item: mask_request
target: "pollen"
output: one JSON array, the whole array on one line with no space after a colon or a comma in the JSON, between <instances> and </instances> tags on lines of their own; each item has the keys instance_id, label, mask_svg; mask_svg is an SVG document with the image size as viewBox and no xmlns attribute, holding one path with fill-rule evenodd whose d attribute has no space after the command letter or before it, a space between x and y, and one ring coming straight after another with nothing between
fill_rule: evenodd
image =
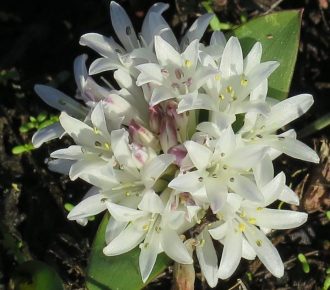
<instances>
[{"instance_id":1,"label":"pollen","mask_svg":"<svg viewBox=\"0 0 330 290\"><path fill-rule=\"evenodd\" d=\"M242 218L246 217L246 213L243 209L240 214L241 219Z\"/></svg>"},{"instance_id":2,"label":"pollen","mask_svg":"<svg viewBox=\"0 0 330 290\"><path fill-rule=\"evenodd\" d=\"M198 246L203 247L205 244L205 239L201 239L199 242Z\"/></svg>"},{"instance_id":3,"label":"pollen","mask_svg":"<svg viewBox=\"0 0 330 290\"><path fill-rule=\"evenodd\" d=\"M258 211L262 211L263 209L263 207L257 207L256 210Z\"/></svg>"},{"instance_id":4,"label":"pollen","mask_svg":"<svg viewBox=\"0 0 330 290\"><path fill-rule=\"evenodd\" d=\"M142 227L144 231L148 231L149 227L149 225L148 224L144 224L146 225L142 225L144 226Z\"/></svg>"},{"instance_id":5,"label":"pollen","mask_svg":"<svg viewBox=\"0 0 330 290\"><path fill-rule=\"evenodd\" d=\"M248 221L249 223L254 225L255 223L256 225L256 219L254 218L249 218Z\"/></svg>"},{"instance_id":6,"label":"pollen","mask_svg":"<svg viewBox=\"0 0 330 290\"><path fill-rule=\"evenodd\" d=\"M230 94L231 93L233 92L233 87L231 86L227 86L226 91L226 92Z\"/></svg>"},{"instance_id":7,"label":"pollen","mask_svg":"<svg viewBox=\"0 0 330 290\"><path fill-rule=\"evenodd\" d=\"M215 78L216 81L220 81L221 79L221 78L220 74L216 74L214 78Z\"/></svg>"},{"instance_id":8,"label":"pollen","mask_svg":"<svg viewBox=\"0 0 330 290\"><path fill-rule=\"evenodd\" d=\"M100 134L100 130L98 128L94 127L93 130L95 134Z\"/></svg>"},{"instance_id":9,"label":"pollen","mask_svg":"<svg viewBox=\"0 0 330 290\"><path fill-rule=\"evenodd\" d=\"M256 245L259 247L263 246L262 245L262 241L260 240L256 240Z\"/></svg>"},{"instance_id":10,"label":"pollen","mask_svg":"<svg viewBox=\"0 0 330 290\"><path fill-rule=\"evenodd\" d=\"M111 148L110 144L108 143L104 143L104 146L106 150L110 150Z\"/></svg>"},{"instance_id":11,"label":"pollen","mask_svg":"<svg viewBox=\"0 0 330 290\"><path fill-rule=\"evenodd\" d=\"M225 98L223 94L220 94L219 97L221 100L224 100Z\"/></svg>"},{"instance_id":12,"label":"pollen","mask_svg":"<svg viewBox=\"0 0 330 290\"><path fill-rule=\"evenodd\" d=\"M239 231L244 232L246 228L246 227L244 223L240 223L239 226Z\"/></svg>"},{"instance_id":13,"label":"pollen","mask_svg":"<svg viewBox=\"0 0 330 290\"><path fill-rule=\"evenodd\" d=\"M190 68L192 65L192 61L191 61L187 59L187 60L184 61L184 66L188 68Z\"/></svg>"},{"instance_id":14,"label":"pollen","mask_svg":"<svg viewBox=\"0 0 330 290\"><path fill-rule=\"evenodd\" d=\"M240 82L241 86L246 87L248 84L248 80L244 78L243 80L242 78Z\"/></svg>"}]
</instances>

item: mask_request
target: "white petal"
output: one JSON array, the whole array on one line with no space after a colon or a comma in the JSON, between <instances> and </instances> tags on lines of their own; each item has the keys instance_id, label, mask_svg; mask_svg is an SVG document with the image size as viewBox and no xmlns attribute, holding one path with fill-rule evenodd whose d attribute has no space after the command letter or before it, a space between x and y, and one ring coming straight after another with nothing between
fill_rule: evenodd
<instances>
[{"instance_id":1,"label":"white petal","mask_svg":"<svg viewBox=\"0 0 330 290\"><path fill-rule=\"evenodd\" d=\"M287 99L278 103L271 108L271 112L269 116L266 120L264 125L266 126L265 130L272 132L282 127L301 116L303 114L311 107L314 101L312 95L308 94L302 94Z\"/></svg>"},{"instance_id":2,"label":"white petal","mask_svg":"<svg viewBox=\"0 0 330 290\"><path fill-rule=\"evenodd\" d=\"M119 69L125 68L124 67L120 62L117 56L113 55L111 57L103 58L99 58L93 61L90 66L89 69L89 75L94 75L102 72L114 70Z\"/></svg>"},{"instance_id":3,"label":"white petal","mask_svg":"<svg viewBox=\"0 0 330 290\"><path fill-rule=\"evenodd\" d=\"M205 228L202 233L199 235L198 239L203 241L203 242L199 247L197 244L196 251L197 257L203 274L206 280L210 287L212 287L212 288L216 286L218 281L217 273L218 265L218 260L216 252L211 238L209 234Z\"/></svg>"},{"instance_id":4,"label":"white petal","mask_svg":"<svg viewBox=\"0 0 330 290\"><path fill-rule=\"evenodd\" d=\"M256 66L251 70L247 76L248 80L248 90L251 91L260 85L266 79L270 76L272 72L274 72L279 65L279 62L275 61L268 61L260 64Z\"/></svg>"},{"instance_id":5,"label":"white petal","mask_svg":"<svg viewBox=\"0 0 330 290\"><path fill-rule=\"evenodd\" d=\"M42 144L51 140L61 137L65 132L63 128L60 123L61 122L56 122L44 128L40 129L33 134L32 139L32 143L35 148L39 148Z\"/></svg>"},{"instance_id":6,"label":"white petal","mask_svg":"<svg viewBox=\"0 0 330 290\"><path fill-rule=\"evenodd\" d=\"M264 186L273 179L274 175L274 168L271 160L268 154L266 154L261 160L260 158L260 162L256 162L254 168L253 166L253 171L258 187L262 187Z\"/></svg>"},{"instance_id":7,"label":"white petal","mask_svg":"<svg viewBox=\"0 0 330 290\"><path fill-rule=\"evenodd\" d=\"M193 40L186 48L182 54L182 56L184 59L184 61L188 60L192 63L191 64L188 69L187 67L186 69L191 72L195 71L197 65L198 59L199 46L199 42L196 38L196 40Z\"/></svg>"},{"instance_id":8,"label":"white petal","mask_svg":"<svg viewBox=\"0 0 330 290\"><path fill-rule=\"evenodd\" d=\"M210 45L215 45L219 47L225 47L227 41L226 40L224 33L220 31L214 31L211 36L210 43Z\"/></svg>"},{"instance_id":9,"label":"white petal","mask_svg":"<svg viewBox=\"0 0 330 290\"><path fill-rule=\"evenodd\" d=\"M150 161L145 164L141 171L141 174L146 187L151 186L156 182L158 178L162 175L169 165L173 163L175 159L174 155L168 154L163 154L156 157Z\"/></svg>"},{"instance_id":10,"label":"white petal","mask_svg":"<svg viewBox=\"0 0 330 290\"><path fill-rule=\"evenodd\" d=\"M149 105L152 106L154 106L166 100L168 100L174 98L175 96L168 88L164 87L157 87L153 90Z\"/></svg>"},{"instance_id":11,"label":"white petal","mask_svg":"<svg viewBox=\"0 0 330 290\"><path fill-rule=\"evenodd\" d=\"M280 173L263 187L262 186L261 190L264 196L265 201L265 205L268 205L272 203L278 199L281 193L284 189L286 180L285 174L281 171Z\"/></svg>"},{"instance_id":12,"label":"white petal","mask_svg":"<svg viewBox=\"0 0 330 290\"><path fill-rule=\"evenodd\" d=\"M139 258L139 266L143 282L145 283L150 275L156 261L157 256L159 252L160 246L160 234L158 234L154 229L147 237L147 238L141 246L141 250Z\"/></svg>"},{"instance_id":13,"label":"white petal","mask_svg":"<svg viewBox=\"0 0 330 290\"><path fill-rule=\"evenodd\" d=\"M120 5L113 1L111 1L110 6L110 12L112 25L117 36L120 41L126 49L127 51L131 51L135 48L138 48L139 46L138 40L136 36L135 31L130 19L129 18L125 11Z\"/></svg>"},{"instance_id":14,"label":"white petal","mask_svg":"<svg viewBox=\"0 0 330 290\"><path fill-rule=\"evenodd\" d=\"M194 171L192 172L188 172L184 174L178 176L171 181L168 185L168 187L175 189L181 192L194 192L198 190L199 188L203 186L203 183L199 181L201 174L199 171Z\"/></svg>"},{"instance_id":15,"label":"white petal","mask_svg":"<svg viewBox=\"0 0 330 290\"><path fill-rule=\"evenodd\" d=\"M168 228L164 228L161 233L161 244L164 251L169 257L179 263L184 264L192 264L193 262L192 258L189 253L187 249L184 245L182 241L174 230Z\"/></svg>"},{"instance_id":16,"label":"white petal","mask_svg":"<svg viewBox=\"0 0 330 290\"><path fill-rule=\"evenodd\" d=\"M62 160L58 159L56 160L52 160L47 162L48 168L50 170L61 174L68 175L71 167L74 163L76 161L68 160Z\"/></svg>"},{"instance_id":17,"label":"white petal","mask_svg":"<svg viewBox=\"0 0 330 290\"><path fill-rule=\"evenodd\" d=\"M244 259L251 260L255 260L256 256L256 252L254 250L245 238L243 236L242 245L242 256Z\"/></svg>"},{"instance_id":18,"label":"white petal","mask_svg":"<svg viewBox=\"0 0 330 290\"><path fill-rule=\"evenodd\" d=\"M126 227L128 223L126 222L117 221L116 219L110 217L109 221L106 228L105 235L105 239L107 244L108 244L123 231Z\"/></svg>"},{"instance_id":19,"label":"white petal","mask_svg":"<svg viewBox=\"0 0 330 290\"><path fill-rule=\"evenodd\" d=\"M223 130L215 145L215 152L214 154L218 156L220 155L221 157L224 153L225 154L224 157L228 156L234 149L236 146L236 137L231 126L227 127L229 128Z\"/></svg>"},{"instance_id":20,"label":"white petal","mask_svg":"<svg viewBox=\"0 0 330 290\"><path fill-rule=\"evenodd\" d=\"M306 145L300 141L294 138L282 137L280 137L280 139L269 140L265 140L265 143L281 152L286 154L294 158L298 159L315 163L319 163L319 158L316 152Z\"/></svg>"},{"instance_id":21,"label":"white petal","mask_svg":"<svg viewBox=\"0 0 330 290\"><path fill-rule=\"evenodd\" d=\"M74 118L70 116L64 112L62 112L59 118L61 125L64 129L74 140L77 144L93 148L95 147L95 142L97 141L97 137L102 137L100 136L96 136L96 135L93 129L86 124L77 119ZM104 143L102 138L100 138L99 142Z\"/></svg>"},{"instance_id":22,"label":"white petal","mask_svg":"<svg viewBox=\"0 0 330 290\"><path fill-rule=\"evenodd\" d=\"M298 195L290 188L287 186L285 186L279 197L279 200L283 201L290 204L296 205L298 206L300 202L299 199Z\"/></svg>"},{"instance_id":23,"label":"white petal","mask_svg":"<svg viewBox=\"0 0 330 290\"><path fill-rule=\"evenodd\" d=\"M209 24L209 23L214 16L215 15L211 14L207 13L208 14L203 14L202 16L198 17L190 27L186 33L183 37L180 44L181 48L183 49L189 45L193 40L199 40L201 39Z\"/></svg>"},{"instance_id":24,"label":"white petal","mask_svg":"<svg viewBox=\"0 0 330 290\"><path fill-rule=\"evenodd\" d=\"M133 221L139 218L146 216L148 213L130 208L106 201L106 206L110 213L116 220L126 222Z\"/></svg>"},{"instance_id":25,"label":"white petal","mask_svg":"<svg viewBox=\"0 0 330 290\"><path fill-rule=\"evenodd\" d=\"M160 16L163 12L169 8L169 4L162 3L160 2L161 3L156 3L151 6L151 7L148 11L144 19L141 31L142 36L147 45L150 45L153 41L154 36L159 32L159 27L162 23L163 22L158 20L163 17Z\"/></svg>"},{"instance_id":26,"label":"white petal","mask_svg":"<svg viewBox=\"0 0 330 290\"><path fill-rule=\"evenodd\" d=\"M88 109L70 97L58 90L54 88L48 86L42 85L35 85L34 88L35 91L39 96L42 100L50 106L60 111L62 111L67 112L67 113L76 117L85 117L87 110Z\"/></svg>"},{"instance_id":27,"label":"white petal","mask_svg":"<svg viewBox=\"0 0 330 290\"><path fill-rule=\"evenodd\" d=\"M244 176L238 175L237 175L232 178L227 185L236 193L245 198L251 201L261 202L265 201L264 200L263 196L255 184L248 178Z\"/></svg>"},{"instance_id":28,"label":"white petal","mask_svg":"<svg viewBox=\"0 0 330 290\"><path fill-rule=\"evenodd\" d=\"M258 226L273 229L289 229L293 228L298 227L304 223L305 223L308 217L306 213L287 210L281 210L264 208L253 212L247 211L247 214L249 214L256 219L256 223Z\"/></svg>"},{"instance_id":29,"label":"white petal","mask_svg":"<svg viewBox=\"0 0 330 290\"><path fill-rule=\"evenodd\" d=\"M241 231L234 229L234 225L229 226L225 237L223 242L224 246L222 254L219 268L218 273L218 277L222 279L226 279L230 277L234 272L238 266L241 259L242 247L242 235Z\"/></svg>"},{"instance_id":30,"label":"white petal","mask_svg":"<svg viewBox=\"0 0 330 290\"><path fill-rule=\"evenodd\" d=\"M84 88L86 84L86 81L88 77L88 74L86 66L87 55L85 54L84 54L75 58L74 63L74 74L76 83L81 94L82 93L84 92Z\"/></svg>"},{"instance_id":31,"label":"white petal","mask_svg":"<svg viewBox=\"0 0 330 290\"><path fill-rule=\"evenodd\" d=\"M228 41L223 52L223 53L220 66L220 70L223 77L225 78L229 77L233 75L241 75L243 72L243 59L242 50L239 42L237 38L235 37L231 37Z\"/></svg>"},{"instance_id":32,"label":"white petal","mask_svg":"<svg viewBox=\"0 0 330 290\"><path fill-rule=\"evenodd\" d=\"M260 260L271 273L275 276L279 278L283 276L284 272L284 266L280 256L278 252L271 242L267 238L263 233L254 226L246 225L246 229L244 233L248 241L256 253Z\"/></svg>"},{"instance_id":33,"label":"white petal","mask_svg":"<svg viewBox=\"0 0 330 290\"><path fill-rule=\"evenodd\" d=\"M77 145L73 145L66 148L57 150L51 153L50 156L52 158L66 159L73 160L81 159L83 156L82 147Z\"/></svg>"},{"instance_id":34,"label":"white petal","mask_svg":"<svg viewBox=\"0 0 330 290\"><path fill-rule=\"evenodd\" d=\"M189 156L191 160L197 169L205 169L209 164L212 154L212 152L205 146L193 141L186 141L184 144L187 150Z\"/></svg>"},{"instance_id":35,"label":"white petal","mask_svg":"<svg viewBox=\"0 0 330 290\"><path fill-rule=\"evenodd\" d=\"M155 51L159 62L162 66L173 65L181 67L182 63L181 54L177 51L168 43L159 36L155 36Z\"/></svg>"},{"instance_id":36,"label":"white petal","mask_svg":"<svg viewBox=\"0 0 330 290\"><path fill-rule=\"evenodd\" d=\"M227 190L227 186L223 184L216 179L211 177L212 178L207 178L205 181L205 186L208 198L210 203L210 207L213 213L217 213L225 204L227 196L228 191Z\"/></svg>"},{"instance_id":37,"label":"white petal","mask_svg":"<svg viewBox=\"0 0 330 290\"><path fill-rule=\"evenodd\" d=\"M209 232L213 239L218 240L222 240L225 236L227 232L228 228L228 223L226 222L217 227L209 230ZM231 227L231 224L230 225Z\"/></svg>"},{"instance_id":38,"label":"white petal","mask_svg":"<svg viewBox=\"0 0 330 290\"><path fill-rule=\"evenodd\" d=\"M132 166L131 153L129 146L129 142L128 137L129 139L128 132L124 129L119 129L111 132L111 147L115 157L119 164L131 167Z\"/></svg>"},{"instance_id":39,"label":"white petal","mask_svg":"<svg viewBox=\"0 0 330 290\"><path fill-rule=\"evenodd\" d=\"M135 224L129 224L124 231L123 231L116 237L103 249L103 253L108 256L113 256L122 254L127 252L131 250L137 246L143 239L145 235L145 231L142 229L139 230L138 228L133 225Z\"/></svg>"},{"instance_id":40,"label":"white petal","mask_svg":"<svg viewBox=\"0 0 330 290\"><path fill-rule=\"evenodd\" d=\"M103 105L102 101L98 103L94 108L91 115L91 120L95 128L99 129L103 135L107 140L110 140L110 135L108 130L104 113Z\"/></svg>"},{"instance_id":41,"label":"white petal","mask_svg":"<svg viewBox=\"0 0 330 290\"><path fill-rule=\"evenodd\" d=\"M102 35L95 33L89 33L82 35L80 39L79 44L83 46L87 46L94 50L101 55L105 57L107 57L113 55L113 53L117 51L121 53L125 53L124 52L123 48L114 41L112 37L106 37Z\"/></svg>"},{"instance_id":42,"label":"white petal","mask_svg":"<svg viewBox=\"0 0 330 290\"><path fill-rule=\"evenodd\" d=\"M99 194L95 194L83 200L77 205L72 209L68 215L68 219L71 220L75 220L93 216L105 210L106 208L105 202L103 201L104 197L103 195Z\"/></svg>"},{"instance_id":43,"label":"white petal","mask_svg":"<svg viewBox=\"0 0 330 290\"><path fill-rule=\"evenodd\" d=\"M218 106L218 99L206 94L198 94L197 91L195 92L190 94L184 95L178 106L177 111L178 114L180 114L187 111L199 109L210 110L217 110Z\"/></svg>"},{"instance_id":44,"label":"white petal","mask_svg":"<svg viewBox=\"0 0 330 290\"><path fill-rule=\"evenodd\" d=\"M259 64L261 59L262 53L262 46L260 42L256 42L244 60L244 74L247 75L250 71L253 68L258 64Z\"/></svg>"},{"instance_id":45,"label":"white petal","mask_svg":"<svg viewBox=\"0 0 330 290\"><path fill-rule=\"evenodd\" d=\"M163 81L163 77L161 73L161 69L159 65L154 63L146 63L136 66L136 68L141 72L137 78L136 84L139 86L143 85L147 83L151 82L155 84L162 85L164 80Z\"/></svg>"},{"instance_id":46,"label":"white petal","mask_svg":"<svg viewBox=\"0 0 330 290\"><path fill-rule=\"evenodd\" d=\"M255 166L255 164L261 160L267 152L267 148L263 147L264 146L251 145L247 145L245 146L237 149L232 152L231 153L228 157L225 162L229 165L235 168L239 169L248 170Z\"/></svg>"},{"instance_id":47,"label":"white petal","mask_svg":"<svg viewBox=\"0 0 330 290\"><path fill-rule=\"evenodd\" d=\"M150 191L145 192L143 196L141 201L138 206L139 209L145 211L152 213L160 213L164 210L164 206L162 201L160 197L152 190L148 190Z\"/></svg>"}]
</instances>

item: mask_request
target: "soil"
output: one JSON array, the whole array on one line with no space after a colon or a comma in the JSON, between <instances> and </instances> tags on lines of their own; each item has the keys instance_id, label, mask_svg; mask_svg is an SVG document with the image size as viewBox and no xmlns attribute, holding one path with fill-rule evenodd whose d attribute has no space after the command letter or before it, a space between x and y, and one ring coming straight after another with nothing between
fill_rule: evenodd
<instances>
[{"instance_id":1,"label":"soil","mask_svg":"<svg viewBox=\"0 0 330 290\"><path fill-rule=\"evenodd\" d=\"M86 32L96 32L107 35L113 34L110 22L108 1L79 0L35 1L3 0L0 5L0 132L0 231L0 289L11 289L13 274L18 264L31 258L42 261L55 268L63 280L67 289L84 289L84 273L92 240L101 217L83 227L66 219L65 203L76 204L89 187L85 183L78 181L72 182L66 177L48 171L45 162L51 152L63 146L68 140L52 142L28 153L13 155L11 151L14 146L29 143L33 131L21 134L19 127L29 121L29 116L36 116L41 112L56 114L36 96L32 87L37 83L49 83L70 95L74 95L75 89L72 72L73 58L82 53L88 53L91 59L96 58L93 52L78 45L79 37ZM306 137L302 141L321 151L324 160L318 165L311 165L283 157L276 161L276 171L284 170L288 177L288 181L302 198L300 209L310 212L308 222L298 229L275 232L272 237L286 265L284 278L277 279L270 275L258 260L251 262L243 261L236 272L229 280L220 282L216 289L305 289L322 289L330 264L329 218L325 217L330 205L329 186L329 145L327 139L330 129L324 129ZM248 19L263 14L284 9L304 8L300 47L290 95L308 92L314 95L316 105L294 125L298 132L319 117L329 112L330 82L329 72L330 8L327 0L283 1L259 0L241 1L214 0L213 7L220 19L233 24L240 24L242 17ZM173 25L177 35L203 11L200 3L192 0L177 0L165 14L165 18ZM128 0L119 2L126 8L136 27L140 27L145 13L153 1ZM167 272L149 285L147 289L169 289L171 285L171 267ZM309 274L303 271L302 263L297 258L300 253L304 254L310 267ZM209 289L197 271L196 289Z\"/></svg>"}]
</instances>

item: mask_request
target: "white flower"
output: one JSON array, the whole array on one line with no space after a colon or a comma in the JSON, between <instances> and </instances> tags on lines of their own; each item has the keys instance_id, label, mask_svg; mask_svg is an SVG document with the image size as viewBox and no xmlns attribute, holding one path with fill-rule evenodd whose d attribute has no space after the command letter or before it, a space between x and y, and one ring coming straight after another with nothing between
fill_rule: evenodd
<instances>
[{"instance_id":1,"label":"white flower","mask_svg":"<svg viewBox=\"0 0 330 290\"><path fill-rule=\"evenodd\" d=\"M273 158L275 158L282 153L284 153L292 157L303 160L318 163L319 159L315 151L314 151L300 141L296 139L296 135L293 130L289 130L281 134L277 135L276 132L281 128L302 115L310 108L313 103L313 97L308 94L302 94L287 99L271 106L269 115L267 117L260 115L252 116L254 123L252 127L250 122L248 124L248 128L243 127L241 130L241 134L246 141L251 144L263 144L271 147L276 150L270 152Z\"/></svg>"},{"instance_id":2,"label":"white flower","mask_svg":"<svg viewBox=\"0 0 330 290\"><path fill-rule=\"evenodd\" d=\"M297 227L304 223L307 219L307 214L293 211L272 209L264 208L279 198L285 184L285 175L281 173L260 189L264 198L264 202L258 202L246 200L236 194L229 194L226 207L218 212L217 215L221 224L209 230L212 237L224 244L218 275L220 279L225 279L231 276L237 267L241 258L254 259L256 254L271 273L277 277L281 277L284 272L283 264L277 251L265 235L262 230L278 229L287 229ZM259 230L256 225L260 228Z\"/></svg>"},{"instance_id":3,"label":"white flower","mask_svg":"<svg viewBox=\"0 0 330 290\"><path fill-rule=\"evenodd\" d=\"M230 126L228 129L224 130L219 139L213 140L213 145L209 148L206 146L193 141L186 141L184 144L187 150L189 156L196 169L196 171L184 172L170 182L169 187L184 192L190 192L196 201L200 203L210 203L211 208L214 213L218 212L224 205L229 189L246 198L253 200L263 200L262 196L254 182L250 178L249 170L265 155L265 149L259 146L244 146L240 147L237 143L236 137Z\"/></svg>"},{"instance_id":4,"label":"white flower","mask_svg":"<svg viewBox=\"0 0 330 290\"><path fill-rule=\"evenodd\" d=\"M137 79L137 83L139 86L147 84L154 86L149 104L152 106L169 99L176 98L180 101L178 107L178 113L182 111L180 108L182 99L186 98L190 94L194 95L198 94L198 90L205 82L209 76L215 74L215 70L207 67L198 65L199 41L197 40L192 41L186 48L183 53L179 52L167 42L159 36L155 36L155 51L158 63L147 63L136 66L141 72Z\"/></svg>"},{"instance_id":5,"label":"white flower","mask_svg":"<svg viewBox=\"0 0 330 290\"><path fill-rule=\"evenodd\" d=\"M180 228L184 222L183 216L183 212L170 210L170 197L167 191L159 196L153 192L149 192L145 194L144 198L139 205L139 210L129 208L108 202L106 202L108 208L113 218L118 221L128 223L124 230L112 240L103 250L105 254L111 256L120 254L131 250L143 241L140 246L141 250L139 259L139 263L142 279L145 282L148 278L156 261L157 255L163 251L171 258L179 263L186 264L190 264L194 262L179 236Z\"/></svg>"}]
</instances>

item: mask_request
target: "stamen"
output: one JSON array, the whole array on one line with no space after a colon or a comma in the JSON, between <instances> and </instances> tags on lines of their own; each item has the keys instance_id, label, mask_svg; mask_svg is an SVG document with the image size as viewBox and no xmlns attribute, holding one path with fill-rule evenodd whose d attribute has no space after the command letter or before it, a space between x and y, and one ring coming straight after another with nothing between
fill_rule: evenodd
<instances>
[{"instance_id":1,"label":"stamen","mask_svg":"<svg viewBox=\"0 0 330 290\"><path fill-rule=\"evenodd\" d=\"M184 66L188 68L190 68L192 65L192 61L188 60L185 60L184 62Z\"/></svg>"},{"instance_id":2,"label":"stamen","mask_svg":"<svg viewBox=\"0 0 330 290\"><path fill-rule=\"evenodd\" d=\"M256 240L256 245L259 247L263 246L262 245L262 241L260 240Z\"/></svg>"}]
</instances>

